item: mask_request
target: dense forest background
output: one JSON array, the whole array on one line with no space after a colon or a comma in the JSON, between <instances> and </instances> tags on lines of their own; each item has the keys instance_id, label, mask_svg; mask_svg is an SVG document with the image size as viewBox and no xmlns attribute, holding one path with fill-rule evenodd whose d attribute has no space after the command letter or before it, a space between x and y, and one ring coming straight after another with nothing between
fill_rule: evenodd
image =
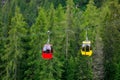
<instances>
[{"instance_id":1,"label":"dense forest background","mask_svg":"<svg viewBox=\"0 0 120 80\"><path fill-rule=\"evenodd\" d=\"M120 0L0 0L0 80L120 80ZM43 45L47 43L47 32L49 29L51 32L51 40L50 42L53 46L54 51L53 55L54 55L53 59L49 60L44 60L41 56L42 49ZM93 55L89 57L90 56L82 56L80 50L82 43L86 36L85 35L86 27L88 30L88 38L92 43L93 51Z\"/></svg>"}]
</instances>

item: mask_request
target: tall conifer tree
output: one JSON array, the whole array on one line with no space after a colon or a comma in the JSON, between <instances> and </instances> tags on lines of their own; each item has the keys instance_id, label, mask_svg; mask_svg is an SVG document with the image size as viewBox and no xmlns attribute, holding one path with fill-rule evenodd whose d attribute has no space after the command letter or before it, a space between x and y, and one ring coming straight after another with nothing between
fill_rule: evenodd
<instances>
[{"instance_id":1,"label":"tall conifer tree","mask_svg":"<svg viewBox=\"0 0 120 80\"><path fill-rule=\"evenodd\" d=\"M21 13L20 14L20 9L17 7L16 6L15 12L15 16L12 18L9 32L8 41L9 41L7 46L6 47L6 53L5 57L7 61L6 72L6 74L5 79L10 80L21 80L21 76L22 74L20 72L20 65L21 67L20 62L21 64L20 58L21 60L23 53L24 55L24 52L21 46L22 46L22 43L21 38L25 35L26 31L25 26L26 26L26 22L25 24L24 19Z\"/></svg>"},{"instance_id":2,"label":"tall conifer tree","mask_svg":"<svg viewBox=\"0 0 120 80\"><path fill-rule=\"evenodd\" d=\"M120 14L120 10L119 12L120 6L117 0L112 1L108 2L108 8L109 12L107 13L105 17L106 17L104 20L104 27L103 29L104 33L103 31L104 35L103 36L104 46L105 62L105 73L106 71L105 76L105 80L118 80L120 78L119 73L120 75L119 70L120 65L119 61L120 57L119 55L120 49L119 51L120 45L119 46L120 42L120 37L119 39L120 35L119 36L120 32L120 29L119 31L120 27L119 21L120 19L119 20Z\"/></svg>"}]
</instances>

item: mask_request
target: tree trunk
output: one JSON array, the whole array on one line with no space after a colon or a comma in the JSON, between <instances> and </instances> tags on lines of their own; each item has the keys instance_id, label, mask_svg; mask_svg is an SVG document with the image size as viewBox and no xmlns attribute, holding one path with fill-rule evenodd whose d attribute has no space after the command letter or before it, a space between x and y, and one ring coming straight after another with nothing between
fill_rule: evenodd
<instances>
[{"instance_id":1,"label":"tree trunk","mask_svg":"<svg viewBox=\"0 0 120 80\"><path fill-rule=\"evenodd\" d=\"M101 38L98 33L96 36L95 48L93 58L93 72L94 78L92 79L97 80L103 80L104 78L104 67L103 63L104 59L103 50L103 43Z\"/></svg>"}]
</instances>

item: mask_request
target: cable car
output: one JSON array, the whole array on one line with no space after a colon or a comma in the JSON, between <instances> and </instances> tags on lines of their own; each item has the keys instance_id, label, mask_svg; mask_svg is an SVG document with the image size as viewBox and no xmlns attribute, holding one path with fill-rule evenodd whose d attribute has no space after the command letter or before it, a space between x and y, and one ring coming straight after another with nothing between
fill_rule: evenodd
<instances>
[{"instance_id":1,"label":"cable car","mask_svg":"<svg viewBox=\"0 0 120 80\"><path fill-rule=\"evenodd\" d=\"M52 59L53 57L53 50L52 45L48 44L45 44L42 50L42 58L45 59Z\"/></svg>"},{"instance_id":2,"label":"cable car","mask_svg":"<svg viewBox=\"0 0 120 80\"><path fill-rule=\"evenodd\" d=\"M81 54L83 55L90 56L91 56L93 52L92 53L91 41L88 40L87 31L86 29L86 40L82 42Z\"/></svg>"},{"instance_id":3,"label":"cable car","mask_svg":"<svg viewBox=\"0 0 120 80\"><path fill-rule=\"evenodd\" d=\"M83 41L82 43L82 47L81 51L82 55L91 56L92 55L92 51L91 42L89 41Z\"/></svg>"},{"instance_id":4,"label":"cable car","mask_svg":"<svg viewBox=\"0 0 120 80\"><path fill-rule=\"evenodd\" d=\"M43 59L47 59L48 60L53 58L53 49L51 44L49 44L50 40L50 31L46 32L48 33L48 40L46 44L44 46L42 50L42 57Z\"/></svg>"}]
</instances>

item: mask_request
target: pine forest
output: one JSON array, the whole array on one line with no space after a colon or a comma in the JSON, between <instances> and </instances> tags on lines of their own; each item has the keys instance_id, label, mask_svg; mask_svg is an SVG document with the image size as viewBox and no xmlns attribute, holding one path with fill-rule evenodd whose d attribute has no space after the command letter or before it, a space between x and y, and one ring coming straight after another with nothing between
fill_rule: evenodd
<instances>
[{"instance_id":1,"label":"pine forest","mask_svg":"<svg viewBox=\"0 0 120 80\"><path fill-rule=\"evenodd\" d=\"M120 0L0 0L0 80L120 80Z\"/></svg>"}]
</instances>

